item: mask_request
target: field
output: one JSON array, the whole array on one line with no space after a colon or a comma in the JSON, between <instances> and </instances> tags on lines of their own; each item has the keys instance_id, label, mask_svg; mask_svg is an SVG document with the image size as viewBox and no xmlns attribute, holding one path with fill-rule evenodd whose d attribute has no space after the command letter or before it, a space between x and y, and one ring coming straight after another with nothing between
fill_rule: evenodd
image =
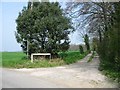
<instances>
[{"instance_id":1,"label":"field","mask_svg":"<svg viewBox=\"0 0 120 90\"><path fill-rule=\"evenodd\" d=\"M36 61L32 63L30 62L31 61L26 59L26 55L22 52L2 52L2 65L3 67L12 68L32 68L47 67L51 67L63 65L68 64L74 63L83 58L88 54L86 53L85 53L81 55L79 52L80 51L68 51L70 52L63 53L59 53L60 58L48 60L42 60Z\"/></svg>"}]
</instances>

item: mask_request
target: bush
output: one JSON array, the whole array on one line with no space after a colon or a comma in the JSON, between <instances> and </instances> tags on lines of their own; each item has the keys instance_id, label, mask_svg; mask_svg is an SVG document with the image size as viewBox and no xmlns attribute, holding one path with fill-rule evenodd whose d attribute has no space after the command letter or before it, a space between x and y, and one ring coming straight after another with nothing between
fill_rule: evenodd
<instances>
[{"instance_id":1,"label":"bush","mask_svg":"<svg viewBox=\"0 0 120 90\"><path fill-rule=\"evenodd\" d=\"M83 49L82 45L79 45L79 50L81 55L82 54L84 53L84 49Z\"/></svg>"}]
</instances>

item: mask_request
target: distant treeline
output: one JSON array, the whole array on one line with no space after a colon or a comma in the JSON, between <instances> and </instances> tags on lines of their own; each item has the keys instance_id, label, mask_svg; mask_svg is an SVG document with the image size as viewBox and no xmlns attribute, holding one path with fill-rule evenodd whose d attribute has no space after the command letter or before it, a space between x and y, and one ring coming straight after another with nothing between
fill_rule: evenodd
<instances>
[{"instance_id":1,"label":"distant treeline","mask_svg":"<svg viewBox=\"0 0 120 90\"><path fill-rule=\"evenodd\" d=\"M79 45L81 45L83 48L85 52L86 50L86 48L84 44L81 44L75 45L77 44L71 44L68 50L71 51L79 51Z\"/></svg>"}]
</instances>

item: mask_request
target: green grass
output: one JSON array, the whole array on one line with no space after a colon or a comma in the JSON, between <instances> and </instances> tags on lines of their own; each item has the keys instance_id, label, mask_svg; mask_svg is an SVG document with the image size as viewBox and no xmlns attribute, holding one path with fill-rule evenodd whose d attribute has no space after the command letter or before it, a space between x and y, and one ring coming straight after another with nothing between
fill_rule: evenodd
<instances>
[{"instance_id":1,"label":"green grass","mask_svg":"<svg viewBox=\"0 0 120 90\"><path fill-rule=\"evenodd\" d=\"M25 54L21 52L3 52L2 55L2 66L5 67L15 67L19 64L21 64L27 61L25 58L24 60Z\"/></svg>"},{"instance_id":2,"label":"green grass","mask_svg":"<svg viewBox=\"0 0 120 90\"><path fill-rule=\"evenodd\" d=\"M87 53L82 54L82 55L77 51L68 51L70 52L63 53L59 53L60 58L48 60L44 60L34 61L32 64L31 61L26 59L26 55L24 53L20 52L3 52L2 55L2 65L3 67L12 68L32 68L47 67L51 67L60 66L62 65L74 63L81 59L87 55Z\"/></svg>"},{"instance_id":3,"label":"green grass","mask_svg":"<svg viewBox=\"0 0 120 90\"><path fill-rule=\"evenodd\" d=\"M80 54L80 52L78 51L71 51L64 53L60 53L60 58L61 56L63 60L64 60L66 64L69 64L74 63L83 58L89 53L87 52L83 53L85 54Z\"/></svg>"}]
</instances>

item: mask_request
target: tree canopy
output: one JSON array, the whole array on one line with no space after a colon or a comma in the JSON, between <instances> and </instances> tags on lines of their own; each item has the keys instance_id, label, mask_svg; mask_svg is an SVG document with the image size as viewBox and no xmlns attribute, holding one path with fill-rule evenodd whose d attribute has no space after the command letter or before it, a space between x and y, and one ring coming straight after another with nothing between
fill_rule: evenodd
<instances>
[{"instance_id":1,"label":"tree canopy","mask_svg":"<svg viewBox=\"0 0 120 90\"><path fill-rule=\"evenodd\" d=\"M120 83L120 72L119 74L120 68L120 33L120 2L104 2L104 0L100 2L71 2L67 3L66 13L71 17L71 18L76 19L77 27L80 28L79 31L82 32L82 27L85 27L85 29L87 32L87 33L91 34L91 36L93 39L93 44L95 48L96 46L96 50L100 57L100 66L107 70L108 71L114 71L114 73L117 72L117 76L116 74L112 74L113 77L117 78L117 79Z\"/></svg>"},{"instance_id":2,"label":"tree canopy","mask_svg":"<svg viewBox=\"0 0 120 90\"><path fill-rule=\"evenodd\" d=\"M22 48L25 53L27 53L27 43L28 45L28 52L30 56L32 52L33 53L44 52L48 52L50 53L54 56L55 54L56 56L59 51L66 51L69 47L70 39L69 41L68 33L69 35L72 30L73 32L73 28L71 25L71 20L65 16L65 15L58 2L53 3L47 2L28 2L28 6L23 8L23 9L19 14L18 18L16 19L17 27L17 31L15 32L16 38L18 43L20 43Z\"/></svg>"}]
</instances>

